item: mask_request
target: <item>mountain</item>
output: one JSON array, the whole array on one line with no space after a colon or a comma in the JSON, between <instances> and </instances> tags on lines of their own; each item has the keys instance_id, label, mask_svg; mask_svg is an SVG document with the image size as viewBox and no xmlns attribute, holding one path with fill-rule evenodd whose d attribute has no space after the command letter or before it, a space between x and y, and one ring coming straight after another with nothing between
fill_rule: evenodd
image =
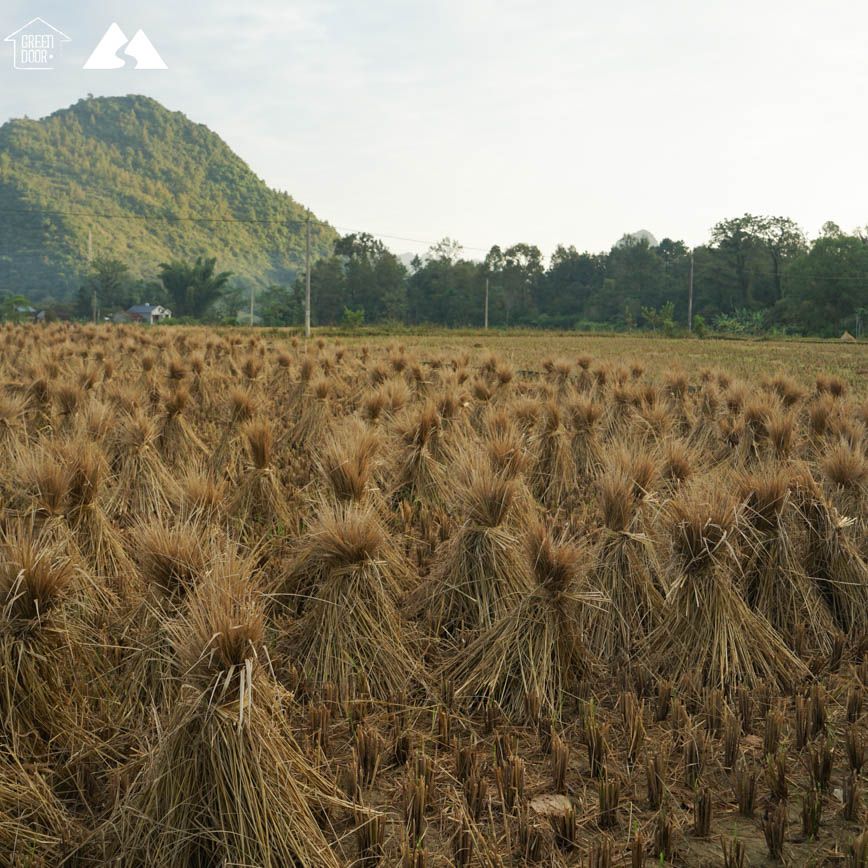
<instances>
[{"instance_id":1,"label":"mountain","mask_svg":"<svg viewBox=\"0 0 868 868\"><path fill-rule=\"evenodd\" d=\"M143 95L87 99L39 120L17 119L0 126L0 288L39 299L48 295L61 299L74 295L86 270L89 240L93 256L122 259L135 277L153 278L157 264L172 259L194 260L197 256L217 256L217 269L233 271L236 282L259 286L291 282L304 263L305 235L305 208L286 193L270 189L217 134ZM330 255L338 233L312 216L311 239L312 258Z\"/></svg>"},{"instance_id":2,"label":"mountain","mask_svg":"<svg viewBox=\"0 0 868 868\"><path fill-rule=\"evenodd\" d=\"M623 247L629 244L634 244L646 241L650 247L657 247L658 241L652 233L645 229L641 229L632 233L625 233L616 244L617 247Z\"/></svg>"}]
</instances>

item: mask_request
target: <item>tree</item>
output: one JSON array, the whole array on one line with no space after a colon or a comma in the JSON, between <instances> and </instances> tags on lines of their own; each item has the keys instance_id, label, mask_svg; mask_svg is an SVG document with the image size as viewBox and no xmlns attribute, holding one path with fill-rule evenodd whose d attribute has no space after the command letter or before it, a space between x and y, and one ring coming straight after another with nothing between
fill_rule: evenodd
<instances>
[{"instance_id":1,"label":"tree","mask_svg":"<svg viewBox=\"0 0 868 868\"><path fill-rule=\"evenodd\" d=\"M272 284L260 296L260 314L263 325L274 327L283 327L301 324L303 317L303 308L297 295L290 287L278 284Z\"/></svg>"},{"instance_id":2,"label":"tree","mask_svg":"<svg viewBox=\"0 0 868 868\"><path fill-rule=\"evenodd\" d=\"M540 307L554 316L566 318L565 325L571 325L580 319L587 318L587 306L590 298L600 292L605 274L606 257L585 252L580 254L574 246L565 247L560 244L552 255L549 268L538 289L538 301Z\"/></svg>"},{"instance_id":3,"label":"tree","mask_svg":"<svg viewBox=\"0 0 868 868\"><path fill-rule=\"evenodd\" d=\"M381 241L366 233L355 233L340 238L335 245L335 255L342 259L344 274L344 302L350 308L364 309L369 320L374 321L390 320L395 321L403 320L407 311L406 281L406 269L393 253L389 251Z\"/></svg>"},{"instance_id":4,"label":"tree","mask_svg":"<svg viewBox=\"0 0 868 868\"><path fill-rule=\"evenodd\" d=\"M318 260L311 266L311 310L312 322L316 325L334 325L340 322L347 299L346 284L343 261L340 256L335 256ZM296 279L293 290L303 312L303 300L305 293L305 277L301 273Z\"/></svg>"},{"instance_id":5,"label":"tree","mask_svg":"<svg viewBox=\"0 0 868 868\"><path fill-rule=\"evenodd\" d=\"M712 228L712 240L720 255L719 264L729 271L735 277L739 297L732 299L732 309L744 306L751 308L756 306L751 262L756 260L756 253L761 244L759 234L762 229L762 219L746 213L741 217L720 221Z\"/></svg>"},{"instance_id":6,"label":"tree","mask_svg":"<svg viewBox=\"0 0 868 868\"><path fill-rule=\"evenodd\" d=\"M229 271L215 273L216 258L203 259L200 255L192 265L178 260L167 263L161 263L159 267L159 277L170 298L173 316L202 319L210 307L219 299L231 276Z\"/></svg>"},{"instance_id":7,"label":"tree","mask_svg":"<svg viewBox=\"0 0 868 868\"><path fill-rule=\"evenodd\" d=\"M31 310L32 306L30 301L26 296L19 294L15 294L5 297L0 304L0 314L4 321L18 323L26 321L32 318Z\"/></svg>"},{"instance_id":8,"label":"tree","mask_svg":"<svg viewBox=\"0 0 868 868\"><path fill-rule=\"evenodd\" d=\"M808 251L797 258L788 268L785 294L779 307L782 321L802 331L820 332L830 336L838 334L846 327L855 328L860 316L858 310L868 307L868 247L860 237L852 235L835 235L829 234L816 239Z\"/></svg>"},{"instance_id":9,"label":"tree","mask_svg":"<svg viewBox=\"0 0 868 868\"><path fill-rule=\"evenodd\" d=\"M132 285L129 274L129 267L121 261L113 258L97 257L93 261L84 282L78 293L77 313L82 316L91 316L93 309L93 296L96 295L97 306L104 312L127 309L132 302Z\"/></svg>"},{"instance_id":10,"label":"tree","mask_svg":"<svg viewBox=\"0 0 868 868\"><path fill-rule=\"evenodd\" d=\"M806 244L804 234L798 225L788 217L769 217L760 219L758 226L758 236L766 246L771 257L774 288L776 302L782 298L782 271L785 261L793 258L806 250Z\"/></svg>"},{"instance_id":11,"label":"tree","mask_svg":"<svg viewBox=\"0 0 868 868\"><path fill-rule=\"evenodd\" d=\"M454 264L462 258L463 246L456 240L452 239L447 236L442 239L430 247L428 254L429 258L444 260L448 261L450 264Z\"/></svg>"}]
</instances>

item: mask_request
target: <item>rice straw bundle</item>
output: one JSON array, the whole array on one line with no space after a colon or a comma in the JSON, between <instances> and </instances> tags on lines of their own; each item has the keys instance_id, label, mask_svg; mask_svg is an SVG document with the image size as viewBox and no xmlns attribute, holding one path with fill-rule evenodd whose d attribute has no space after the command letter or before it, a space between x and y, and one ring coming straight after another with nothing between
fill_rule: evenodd
<instances>
[{"instance_id":1,"label":"rice straw bundle","mask_svg":"<svg viewBox=\"0 0 868 868\"><path fill-rule=\"evenodd\" d=\"M743 410L743 432L739 442L739 456L743 464L750 465L758 461L761 455L767 446L768 436L768 424L771 412L770 398L756 397L745 403Z\"/></svg>"},{"instance_id":2,"label":"rice straw bundle","mask_svg":"<svg viewBox=\"0 0 868 868\"><path fill-rule=\"evenodd\" d=\"M694 473L697 462L696 453L680 439L668 439L664 451L663 462L661 469L662 475L670 493L673 493L689 480Z\"/></svg>"},{"instance_id":3,"label":"rice straw bundle","mask_svg":"<svg viewBox=\"0 0 868 868\"><path fill-rule=\"evenodd\" d=\"M19 451L26 433L25 426L26 401L21 395L7 394L0 390L0 473L2 477L0 484L5 488L9 474L12 468L14 454Z\"/></svg>"},{"instance_id":4,"label":"rice straw bundle","mask_svg":"<svg viewBox=\"0 0 868 868\"><path fill-rule=\"evenodd\" d=\"M98 446L84 439L70 442L64 451L70 479L65 517L72 539L83 562L87 567L92 577L106 583L109 588L123 595L132 590L134 569L119 533L108 519L102 505L103 480L107 471L106 457Z\"/></svg>"},{"instance_id":5,"label":"rice straw bundle","mask_svg":"<svg viewBox=\"0 0 868 868\"><path fill-rule=\"evenodd\" d=\"M855 547L848 533L854 519L842 515L828 502L806 468L798 478L797 496L801 517L807 531L805 566L808 575L816 581L839 627L846 632L860 634L868 631L868 567Z\"/></svg>"},{"instance_id":6,"label":"rice straw bundle","mask_svg":"<svg viewBox=\"0 0 868 868\"><path fill-rule=\"evenodd\" d=\"M140 767L132 787L109 828L108 835L116 834L113 857L120 866L208 865L307 866L314 868L337 868L338 863L311 811L328 803L332 786L311 768L292 736L281 708L283 693L270 675L264 641L264 618L255 586L244 564L228 554L196 589L185 612L171 626L173 657L180 685L160 724L160 736Z\"/></svg>"},{"instance_id":7,"label":"rice straw bundle","mask_svg":"<svg viewBox=\"0 0 868 868\"><path fill-rule=\"evenodd\" d=\"M92 646L93 638L86 621L96 619L104 611L102 599L76 570L53 534L38 531L30 524L16 522L0 536L0 730L16 751L24 751L24 744L38 755L45 751L82 752L92 730L85 696L87 675L94 672Z\"/></svg>"},{"instance_id":8,"label":"rice straw bundle","mask_svg":"<svg viewBox=\"0 0 868 868\"><path fill-rule=\"evenodd\" d=\"M171 641L168 628L171 618L178 616L201 580L208 575L213 557L206 529L189 524L167 525L160 521L153 520L133 527L130 534L143 595L128 621L124 638L125 658L120 669L120 691L121 717L130 727L137 727L148 709L160 707L174 693L177 686L172 674Z\"/></svg>"},{"instance_id":9,"label":"rice straw bundle","mask_svg":"<svg viewBox=\"0 0 868 868\"><path fill-rule=\"evenodd\" d=\"M738 482L742 507L740 521L746 555L742 568L746 600L753 609L763 615L782 636L793 636L797 628L803 629L808 649L826 654L830 652L835 626L827 605L802 567L793 537L795 528L787 519L790 506L790 479L776 469L752 474L743 474Z\"/></svg>"},{"instance_id":10,"label":"rice straw bundle","mask_svg":"<svg viewBox=\"0 0 868 868\"><path fill-rule=\"evenodd\" d=\"M528 696L533 695L539 700L542 718L558 721L565 697L579 676L587 675L596 665L582 643L579 611L583 598L578 568L579 554L572 546L555 544L541 524L531 530L529 551L535 587L504 616L453 655L442 668L441 679L450 679L455 685L455 695L474 709L495 701L512 722L524 721L529 713Z\"/></svg>"},{"instance_id":11,"label":"rice straw bundle","mask_svg":"<svg viewBox=\"0 0 868 868\"><path fill-rule=\"evenodd\" d=\"M277 594L302 616L290 629L286 642L291 659L316 685L335 684L341 692L361 686L367 694L383 699L399 694L417 674L417 656L397 606L398 597L405 591L409 580L403 558L391 543L374 508L354 503L325 509L305 535Z\"/></svg>"},{"instance_id":12,"label":"rice straw bundle","mask_svg":"<svg viewBox=\"0 0 868 868\"><path fill-rule=\"evenodd\" d=\"M286 446L291 449L309 453L313 453L327 435L332 425L332 417L328 400L332 385L329 379L321 378L310 384L305 391L301 402L301 409L295 424L287 433Z\"/></svg>"},{"instance_id":13,"label":"rice straw bundle","mask_svg":"<svg viewBox=\"0 0 868 868\"><path fill-rule=\"evenodd\" d=\"M429 401L398 426L399 446L396 452L393 489L395 498L401 499L438 501L445 480L445 469L440 456L444 453L440 440L442 434L439 415L433 402Z\"/></svg>"},{"instance_id":14,"label":"rice straw bundle","mask_svg":"<svg viewBox=\"0 0 868 868\"><path fill-rule=\"evenodd\" d=\"M854 520L850 526L850 534L864 557L868 556L868 461L860 450L841 440L827 452L820 464L826 480L829 497L839 513Z\"/></svg>"},{"instance_id":15,"label":"rice straw bundle","mask_svg":"<svg viewBox=\"0 0 868 868\"><path fill-rule=\"evenodd\" d=\"M243 461L242 435L241 430L244 425L253 420L258 408L258 403L251 392L242 388L236 387L229 390L228 403L228 418L224 424L218 442L214 448L207 465L208 470L214 477L222 477L234 482L240 473Z\"/></svg>"},{"instance_id":16,"label":"rice straw bundle","mask_svg":"<svg viewBox=\"0 0 868 868\"><path fill-rule=\"evenodd\" d=\"M242 520L247 528L260 534L267 528L284 534L296 525L296 519L278 480L273 465L273 437L270 425L263 421L252 421L243 426L241 433L244 440L249 465L240 481L229 508L230 513Z\"/></svg>"},{"instance_id":17,"label":"rice straw bundle","mask_svg":"<svg viewBox=\"0 0 868 868\"><path fill-rule=\"evenodd\" d=\"M70 466L60 458L61 449L56 445L43 443L28 450L22 449L16 457L17 474L19 478L18 487L22 501L20 510L33 524L47 535L53 533L56 538L66 538L64 514L68 504L69 491L72 480Z\"/></svg>"},{"instance_id":18,"label":"rice straw bundle","mask_svg":"<svg viewBox=\"0 0 868 868\"><path fill-rule=\"evenodd\" d=\"M611 391L605 404L605 410L601 422L605 438L613 441L617 441L624 437L630 427L636 411L633 402L633 394L631 389L623 386L616 386Z\"/></svg>"},{"instance_id":19,"label":"rice straw bundle","mask_svg":"<svg viewBox=\"0 0 868 868\"><path fill-rule=\"evenodd\" d=\"M207 472L203 465L193 465L179 481L178 490L178 510L183 520L198 525L205 526L221 523L226 514L226 482L221 479L213 479Z\"/></svg>"},{"instance_id":20,"label":"rice straw bundle","mask_svg":"<svg viewBox=\"0 0 868 868\"><path fill-rule=\"evenodd\" d=\"M60 865L75 842L83 836L79 823L64 807L52 790L46 778L51 772L49 767L41 767L34 763L24 764L16 752L3 750L0 754L0 852L3 865L13 866L41 866Z\"/></svg>"},{"instance_id":21,"label":"rice straw bundle","mask_svg":"<svg viewBox=\"0 0 868 868\"><path fill-rule=\"evenodd\" d=\"M521 510L521 501L516 499L516 482L496 473L484 456L476 456L467 461L458 484L458 500L464 519L457 532L440 546L429 577L413 596L413 603L425 611L433 629L456 637L461 631L486 629L510 611L533 587L522 540L518 528L532 517Z\"/></svg>"},{"instance_id":22,"label":"rice straw bundle","mask_svg":"<svg viewBox=\"0 0 868 868\"><path fill-rule=\"evenodd\" d=\"M651 659L669 678L677 679L687 670L697 669L708 686L731 690L741 683L752 686L761 678L786 690L808 674L807 669L787 647L765 618L751 611L732 582L734 505L718 488L709 498L697 489L681 495L670 503L671 557L669 567L669 587L660 625L649 635L648 648Z\"/></svg>"},{"instance_id":23,"label":"rice straw bundle","mask_svg":"<svg viewBox=\"0 0 868 868\"><path fill-rule=\"evenodd\" d=\"M598 434L598 424L603 411L602 407L585 398L579 398L569 404L567 410L571 433L571 445L575 466L580 481L588 482L596 478L602 461L600 440Z\"/></svg>"},{"instance_id":24,"label":"rice straw bundle","mask_svg":"<svg viewBox=\"0 0 868 868\"><path fill-rule=\"evenodd\" d=\"M605 661L612 661L621 656L631 654L658 622L663 606L663 597L655 582L659 569L652 541L642 530L644 502L637 484L621 467L608 471L598 482L598 495L603 525L592 551L589 585L601 598L596 608L588 608L583 612L582 631L586 643L590 651Z\"/></svg>"},{"instance_id":25,"label":"rice straw bundle","mask_svg":"<svg viewBox=\"0 0 868 868\"><path fill-rule=\"evenodd\" d=\"M113 473L113 485L105 507L106 512L111 519L127 524L133 521L159 516L170 510L172 501L177 500L174 481L160 457L157 447L157 432L154 422L139 409L121 420L119 429L112 444L113 450L111 465Z\"/></svg>"},{"instance_id":26,"label":"rice straw bundle","mask_svg":"<svg viewBox=\"0 0 868 868\"><path fill-rule=\"evenodd\" d=\"M185 386L179 386L163 399L163 410L159 423L159 431L157 439L158 448L165 463L168 467L186 468L190 463L200 460L208 450L187 419L185 413L191 395Z\"/></svg>"},{"instance_id":27,"label":"rice straw bundle","mask_svg":"<svg viewBox=\"0 0 868 868\"><path fill-rule=\"evenodd\" d=\"M378 431L367 426L359 420L352 420L331 435L318 457L319 474L336 503L376 501L379 509L381 501L377 461L382 442Z\"/></svg>"},{"instance_id":28,"label":"rice straw bundle","mask_svg":"<svg viewBox=\"0 0 868 868\"><path fill-rule=\"evenodd\" d=\"M563 424L561 412L556 401L547 401L542 407L539 422L530 440L530 449L533 459L529 472L532 489L537 499L549 509L555 510L567 501L569 495L573 492L576 482L576 473L569 433Z\"/></svg>"}]
</instances>

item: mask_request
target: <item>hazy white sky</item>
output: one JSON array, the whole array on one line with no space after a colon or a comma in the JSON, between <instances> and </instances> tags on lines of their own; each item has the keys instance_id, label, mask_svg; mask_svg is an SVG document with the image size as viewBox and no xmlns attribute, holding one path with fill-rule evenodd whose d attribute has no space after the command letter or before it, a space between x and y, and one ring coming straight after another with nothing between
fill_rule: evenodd
<instances>
[{"instance_id":1,"label":"hazy white sky","mask_svg":"<svg viewBox=\"0 0 868 868\"><path fill-rule=\"evenodd\" d=\"M868 111L868 6L856 2L785 0L666 0L657 4L628 0L605 3L510 0L355 0L154 0L118 3L107 0L4 0L0 14L0 39L37 15L72 37L54 71L13 71L11 44L0 42L0 118L40 117L85 95L146 94L212 128L270 185L287 191L333 225L434 242L446 234L461 241L469 253L521 241L536 243L549 255L558 242L596 251L607 248L624 232L643 228L694 244L706 241L713 222L745 212L790 215L812 236L830 218L848 229L868 223ZM168 65L168 71L84 71L80 67L113 20L130 36L143 27ZM426 245L390 239L395 252L423 250Z\"/></svg>"}]
</instances>

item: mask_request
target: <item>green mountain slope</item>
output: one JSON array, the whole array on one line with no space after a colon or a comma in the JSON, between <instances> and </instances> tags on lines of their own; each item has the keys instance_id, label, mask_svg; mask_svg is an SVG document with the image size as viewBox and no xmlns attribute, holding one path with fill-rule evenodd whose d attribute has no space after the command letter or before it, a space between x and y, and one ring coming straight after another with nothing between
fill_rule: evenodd
<instances>
[{"instance_id":1,"label":"green mountain slope","mask_svg":"<svg viewBox=\"0 0 868 868\"><path fill-rule=\"evenodd\" d=\"M145 96L83 99L40 120L14 119L0 127L0 288L39 297L69 298L77 289L86 266L89 234L94 255L122 259L136 276L153 277L156 265L173 258L192 259L199 255L217 256L217 270L229 270L259 286L290 282L304 263L305 209L287 194L270 189L215 133ZM336 235L333 229L312 221L312 256L330 255Z\"/></svg>"}]
</instances>

